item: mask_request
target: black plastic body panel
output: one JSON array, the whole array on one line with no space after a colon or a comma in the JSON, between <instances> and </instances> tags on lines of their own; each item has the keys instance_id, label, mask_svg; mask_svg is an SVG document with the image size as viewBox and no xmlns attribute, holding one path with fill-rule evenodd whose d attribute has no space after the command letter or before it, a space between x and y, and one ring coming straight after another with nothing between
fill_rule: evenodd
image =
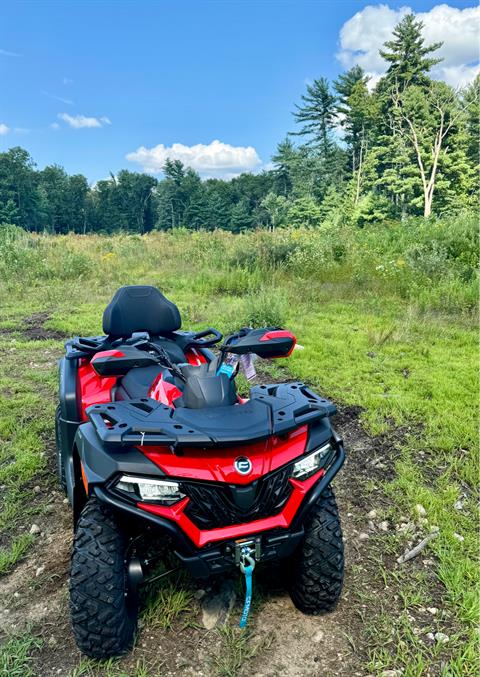
<instances>
[{"instance_id":1,"label":"black plastic body panel","mask_svg":"<svg viewBox=\"0 0 480 677\"><path fill-rule=\"evenodd\" d=\"M98 485L93 487L92 494L105 503L121 515L125 515L137 522L139 530L148 527L155 527L161 532L165 533L171 537L176 547L183 553L189 555L194 555L197 551L193 544L179 527L174 522L140 509L133 504L121 500L116 496L106 490L103 486Z\"/></svg>"},{"instance_id":2,"label":"black plastic body panel","mask_svg":"<svg viewBox=\"0 0 480 677\"><path fill-rule=\"evenodd\" d=\"M303 425L310 424L335 413L336 409L333 404L313 392L302 383L290 383L255 387L251 389L251 398L246 404L223 407L212 407L204 409L171 408L148 398L137 400L95 405L88 408L87 413L103 443L116 446L149 445L195 446L199 447L230 446L262 440L274 435L283 435Z\"/></svg>"},{"instance_id":3,"label":"black plastic body panel","mask_svg":"<svg viewBox=\"0 0 480 677\"><path fill-rule=\"evenodd\" d=\"M94 426L89 422L80 424L75 439L75 445L78 451L89 486L97 484L108 484L115 475L122 473L160 478L165 476L161 469L151 461L140 451L133 447L129 448L121 447L119 449L111 448L106 449L97 435Z\"/></svg>"},{"instance_id":4,"label":"black plastic body panel","mask_svg":"<svg viewBox=\"0 0 480 677\"><path fill-rule=\"evenodd\" d=\"M119 350L124 355L118 356L111 355L107 356L94 356L90 362L96 372L103 377L116 376L125 376L132 368L142 368L154 366L158 366L159 362L157 357L147 352L139 350L135 348L130 347Z\"/></svg>"},{"instance_id":5,"label":"black plastic body panel","mask_svg":"<svg viewBox=\"0 0 480 677\"><path fill-rule=\"evenodd\" d=\"M332 437L332 429L329 417L325 417L317 421L315 421L309 425L307 442L304 454L309 453L322 446L328 442Z\"/></svg>"},{"instance_id":6,"label":"black plastic body panel","mask_svg":"<svg viewBox=\"0 0 480 677\"><path fill-rule=\"evenodd\" d=\"M231 406L237 403L237 393L234 380L224 373L217 374L212 363L205 363L198 366L188 364L182 365L180 368L186 380L178 386L182 392L182 396L175 401L175 408L184 407L191 409L198 409L225 406Z\"/></svg>"},{"instance_id":7,"label":"black plastic body panel","mask_svg":"<svg viewBox=\"0 0 480 677\"><path fill-rule=\"evenodd\" d=\"M60 360L59 367L59 389L60 417L58 422L60 429L60 438L62 442L61 455L63 466L64 464L68 498L72 504L74 500L75 480L76 482L73 455L73 451L75 436L81 421L79 413L79 406L77 392L77 381L78 359L67 359L65 357Z\"/></svg>"},{"instance_id":8,"label":"black plastic body panel","mask_svg":"<svg viewBox=\"0 0 480 677\"><path fill-rule=\"evenodd\" d=\"M289 336L277 336L274 334L288 334L275 327L267 327L265 328L250 330L242 336L233 339L231 343L227 341L223 349L226 352L242 355L249 353L253 353L264 359L289 356L295 344L295 338L288 332Z\"/></svg>"}]
</instances>

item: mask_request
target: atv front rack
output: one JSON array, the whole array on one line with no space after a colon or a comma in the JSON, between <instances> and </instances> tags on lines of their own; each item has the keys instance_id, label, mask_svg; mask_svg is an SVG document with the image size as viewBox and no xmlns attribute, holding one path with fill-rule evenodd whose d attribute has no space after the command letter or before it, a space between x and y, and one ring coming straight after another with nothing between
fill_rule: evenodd
<instances>
[{"instance_id":1,"label":"atv front rack","mask_svg":"<svg viewBox=\"0 0 480 677\"><path fill-rule=\"evenodd\" d=\"M250 392L250 399L244 404L197 409L181 408L171 408L149 398L93 405L85 411L104 445L123 446L137 446L158 445L196 447L232 446L266 439L273 435L283 435L303 425L334 414L336 410L335 405L315 393L302 383L295 383L254 386Z\"/></svg>"}]
</instances>

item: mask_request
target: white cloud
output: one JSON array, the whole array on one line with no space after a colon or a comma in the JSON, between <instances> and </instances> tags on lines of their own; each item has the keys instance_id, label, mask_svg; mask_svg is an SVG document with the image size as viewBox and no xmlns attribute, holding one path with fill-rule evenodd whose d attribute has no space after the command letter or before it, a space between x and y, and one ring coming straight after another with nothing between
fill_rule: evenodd
<instances>
[{"instance_id":1,"label":"white cloud","mask_svg":"<svg viewBox=\"0 0 480 677\"><path fill-rule=\"evenodd\" d=\"M190 147L180 143L174 143L170 148L161 144L149 149L143 146L125 156L127 160L138 163L143 167L144 171L155 173L161 172L167 158L180 161L198 172L205 177L217 177L230 178L237 175L243 171L251 171L260 165L261 161L254 147L234 146L215 140L208 144L197 144Z\"/></svg>"},{"instance_id":2,"label":"white cloud","mask_svg":"<svg viewBox=\"0 0 480 677\"><path fill-rule=\"evenodd\" d=\"M67 105L74 105L74 101L71 100L63 97L52 94L46 91L42 90L42 94L57 101L58 101Z\"/></svg>"},{"instance_id":3,"label":"white cloud","mask_svg":"<svg viewBox=\"0 0 480 677\"><path fill-rule=\"evenodd\" d=\"M59 123L55 122L54 122L50 124L50 128L54 130L58 130L60 127Z\"/></svg>"},{"instance_id":4,"label":"white cloud","mask_svg":"<svg viewBox=\"0 0 480 677\"><path fill-rule=\"evenodd\" d=\"M68 86L68 85L72 85L74 82L73 80L67 77L64 77L62 81L63 85Z\"/></svg>"},{"instance_id":5,"label":"white cloud","mask_svg":"<svg viewBox=\"0 0 480 677\"><path fill-rule=\"evenodd\" d=\"M11 57L20 57L21 55L17 53L2 49L0 49L0 55Z\"/></svg>"},{"instance_id":6,"label":"white cloud","mask_svg":"<svg viewBox=\"0 0 480 677\"><path fill-rule=\"evenodd\" d=\"M5 124L4 123L0 123L0 136L10 134L8 133L21 134L29 134L32 130L27 128L19 127L14 127L13 129L9 127Z\"/></svg>"},{"instance_id":7,"label":"white cloud","mask_svg":"<svg viewBox=\"0 0 480 677\"><path fill-rule=\"evenodd\" d=\"M89 117L81 115L72 116L66 113L58 114L58 118L64 121L71 127L75 129L86 128L99 128L112 123L109 118L105 116L99 118L93 117Z\"/></svg>"},{"instance_id":8,"label":"white cloud","mask_svg":"<svg viewBox=\"0 0 480 677\"><path fill-rule=\"evenodd\" d=\"M444 4L433 7L430 11L415 14L424 24L423 34L427 43L444 42L443 46L434 54L444 60L432 69L431 73L434 78L443 80L455 87L463 86L473 79L479 70L479 50L478 39L480 27L480 7L460 9ZM379 50L387 40L391 39L392 30L404 16L412 11L410 7L404 6L395 10L385 4L368 6L358 12L341 27L340 34L340 50L336 56L346 69L358 63L371 76L373 85L385 71L388 66L379 54Z\"/></svg>"}]
</instances>

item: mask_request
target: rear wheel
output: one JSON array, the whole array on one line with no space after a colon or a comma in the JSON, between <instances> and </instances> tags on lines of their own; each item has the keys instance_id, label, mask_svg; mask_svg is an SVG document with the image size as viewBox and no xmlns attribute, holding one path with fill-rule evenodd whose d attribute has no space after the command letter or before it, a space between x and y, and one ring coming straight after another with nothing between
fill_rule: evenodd
<instances>
[{"instance_id":1,"label":"rear wheel","mask_svg":"<svg viewBox=\"0 0 480 677\"><path fill-rule=\"evenodd\" d=\"M290 589L290 595L296 607L304 613L316 615L331 610L339 599L343 583L344 569L344 562L343 541L338 509L333 491L329 486L310 512L305 527L305 539L292 558L292 575Z\"/></svg>"},{"instance_id":2,"label":"rear wheel","mask_svg":"<svg viewBox=\"0 0 480 677\"><path fill-rule=\"evenodd\" d=\"M118 524L114 515L108 507L94 498L90 498L84 508L77 523L74 541L71 564L70 589L71 623L77 645L82 652L93 658L103 659L120 655L129 649L133 642L137 623L138 609L136 595L129 593L127 582L127 571L125 562L128 540Z\"/></svg>"},{"instance_id":3,"label":"rear wheel","mask_svg":"<svg viewBox=\"0 0 480 677\"><path fill-rule=\"evenodd\" d=\"M62 442L60 421L61 413L61 406L58 404L55 415L55 428L56 450L56 457L57 475L58 481L64 493L67 494L66 476L65 469L62 458Z\"/></svg>"}]
</instances>

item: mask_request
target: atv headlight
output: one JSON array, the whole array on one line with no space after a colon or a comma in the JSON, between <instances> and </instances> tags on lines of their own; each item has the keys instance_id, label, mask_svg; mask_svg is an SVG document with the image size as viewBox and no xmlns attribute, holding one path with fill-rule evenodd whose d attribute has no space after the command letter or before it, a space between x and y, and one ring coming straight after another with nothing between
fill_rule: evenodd
<instances>
[{"instance_id":1,"label":"atv headlight","mask_svg":"<svg viewBox=\"0 0 480 677\"><path fill-rule=\"evenodd\" d=\"M148 501L153 501L169 505L176 502L185 497L181 491L177 482L169 480L161 480L123 475L116 483L115 488L120 491L128 494L133 498L137 498Z\"/></svg>"},{"instance_id":2,"label":"atv headlight","mask_svg":"<svg viewBox=\"0 0 480 677\"><path fill-rule=\"evenodd\" d=\"M307 456L296 462L293 466L292 477L296 479L304 480L310 477L323 467L331 455L332 447L330 443L328 443Z\"/></svg>"}]
</instances>

